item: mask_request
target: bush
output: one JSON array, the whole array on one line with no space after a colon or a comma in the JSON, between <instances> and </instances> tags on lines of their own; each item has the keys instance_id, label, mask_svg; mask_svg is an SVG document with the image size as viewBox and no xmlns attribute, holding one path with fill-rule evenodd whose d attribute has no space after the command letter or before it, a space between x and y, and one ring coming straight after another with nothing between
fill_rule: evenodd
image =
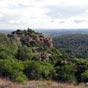
<instances>
[{"instance_id":1,"label":"bush","mask_svg":"<svg viewBox=\"0 0 88 88\"><path fill-rule=\"evenodd\" d=\"M25 63L26 65L24 72L27 76L28 78L34 80L34 79L38 80L43 79L52 79L55 74L55 70L53 66L54 65L48 64L50 63L40 62L34 61L30 61Z\"/></svg>"},{"instance_id":2,"label":"bush","mask_svg":"<svg viewBox=\"0 0 88 88\"><path fill-rule=\"evenodd\" d=\"M56 72L54 66L49 63L43 62L41 62L42 72L42 77L45 79L54 79L54 78L56 74Z\"/></svg>"},{"instance_id":3,"label":"bush","mask_svg":"<svg viewBox=\"0 0 88 88\"><path fill-rule=\"evenodd\" d=\"M56 79L60 81L65 81L72 82L76 82L76 79L75 74L76 70L73 65L66 65L64 66L57 66L56 68L57 78Z\"/></svg>"},{"instance_id":4,"label":"bush","mask_svg":"<svg viewBox=\"0 0 88 88\"><path fill-rule=\"evenodd\" d=\"M11 81L20 82L22 83L28 80L27 76L22 72L19 72L15 71L12 76L11 78L13 80Z\"/></svg>"},{"instance_id":5,"label":"bush","mask_svg":"<svg viewBox=\"0 0 88 88\"><path fill-rule=\"evenodd\" d=\"M87 70L81 74L81 81L84 82L88 82L88 70Z\"/></svg>"},{"instance_id":6,"label":"bush","mask_svg":"<svg viewBox=\"0 0 88 88\"><path fill-rule=\"evenodd\" d=\"M22 72L24 68L23 64L22 63L18 61L13 59L8 59L10 60L0 60L0 76L7 77L14 81L21 82L28 80L27 79L27 78Z\"/></svg>"},{"instance_id":7,"label":"bush","mask_svg":"<svg viewBox=\"0 0 88 88\"><path fill-rule=\"evenodd\" d=\"M85 79L83 78L85 74L87 74L87 72L86 71L88 71L88 60L87 59L82 59L82 58L75 58L70 60L72 60L72 63L74 63L76 67L77 70L75 75L78 82L80 82L83 81ZM84 74L84 75L83 74ZM83 75L83 76L82 75ZM82 76L82 77L81 77Z\"/></svg>"},{"instance_id":8,"label":"bush","mask_svg":"<svg viewBox=\"0 0 88 88\"><path fill-rule=\"evenodd\" d=\"M34 55L31 51L32 50L27 49L29 48L25 46L21 47L20 46L17 52L16 57L16 58L20 60L23 60L32 59Z\"/></svg>"},{"instance_id":9,"label":"bush","mask_svg":"<svg viewBox=\"0 0 88 88\"><path fill-rule=\"evenodd\" d=\"M10 55L9 55L4 52L0 52L0 59L10 59L14 56Z\"/></svg>"}]
</instances>

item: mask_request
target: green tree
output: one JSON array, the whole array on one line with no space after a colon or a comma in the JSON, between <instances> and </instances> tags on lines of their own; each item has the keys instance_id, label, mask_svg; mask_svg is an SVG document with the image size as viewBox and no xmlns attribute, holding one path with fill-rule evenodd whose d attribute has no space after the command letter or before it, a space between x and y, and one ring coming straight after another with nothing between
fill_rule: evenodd
<instances>
[{"instance_id":1,"label":"green tree","mask_svg":"<svg viewBox=\"0 0 88 88\"><path fill-rule=\"evenodd\" d=\"M17 60L13 59L8 59L10 60L0 60L0 76L5 77L7 77L11 79L12 81L23 82L27 80L27 78L25 74L23 72L24 67L22 63Z\"/></svg>"},{"instance_id":2,"label":"green tree","mask_svg":"<svg viewBox=\"0 0 88 88\"><path fill-rule=\"evenodd\" d=\"M88 70L87 70L81 74L81 81L84 82L88 82Z\"/></svg>"},{"instance_id":3,"label":"green tree","mask_svg":"<svg viewBox=\"0 0 88 88\"><path fill-rule=\"evenodd\" d=\"M57 78L56 79L58 80L68 82L66 81L71 82L76 82L76 79L75 74L76 70L74 65L66 65L62 66L57 66L56 68Z\"/></svg>"},{"instance_id":4,"label":"green tree","mask_svg":"<svg viewBox=\"0 0 88 88\"><path fill-rule=\"evenodd\" d=\"M17 50L16 58L20 60L23 60L32 59L34 55L31 50L27 47L25 46L21 46L23 47L19 47L18 52Z\"/></svg>"},{"instance_id":5,"label":"green tree","mask_svg":"<svg viewBox=\"0 0 88 88\"><path fill-rule=\"evenodd\" d=\"M28 60L25 64L26 66L24 71L25 73L28 77L28 78L33 80L34 79L38 80L41 79L52 79L53 78L55 74L55 70L53 66L53 65L50 64L45 62L29 61Z\"/></svg>"}]
</instances>

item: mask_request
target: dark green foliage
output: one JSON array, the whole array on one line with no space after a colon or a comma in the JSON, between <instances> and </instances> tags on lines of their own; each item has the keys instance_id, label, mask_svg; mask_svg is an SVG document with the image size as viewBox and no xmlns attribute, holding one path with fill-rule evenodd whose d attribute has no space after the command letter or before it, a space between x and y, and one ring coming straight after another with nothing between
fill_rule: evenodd
<instances>
[{"instance_id":1,"label":"dark green foliage","mask_svg":"<svg viewBox=\"0 0 88 88\"><path fill-rule=\"evenodd\" d=\"M0 60L0 76L7 77L14 81L21 82L23 82L27 80L27 78L24 73L23 75L23 72L22 72L24 68L23 64L20 62L14 59L11 59L7 60Z\"/></svg>"},{"instance_id":2,"label":"dark green foliage","mask_svg":"<svg viewBox=\"0 0 88 88\"><path fill-rule=\"evenodd\" d=\"M74 57L81 58L88 58L88 34L70 34L68 35L64 35L56 37L54 37L54 44L56 47L57 48L63 53L64 52L68 53L67 54L67 57L72 58L76 58Z\"/></svg>"},{"instance_id":3,"label":"dark green foliage","mask_svg":"<svg viewBox=\"0 0 88 88\"><path fill-rule=\"evenodd\" d=\"M25 60L30 59L31 60L32 59L34 55L30 49L28 47L24 46L23 47L19 47L18 52L17 50L16 58L20 60Z\"/></svg>"},{"instance_id":4,"label":"dark green foliage","mask_svg":"<svg viewBox=\"0 0 88 88\"><path fill-rule=\"evenodd\" d=\"M72 63L74 63L76 67L77 70L75 74L76 77L78 82L81 82L82 81L81 77L82 75L81 74L85 72L87 69L88 71L88 60L79 58L78 60L78 58L74 58L73 60L72 58Z\"/></svg>"},{"instance_id":5,"label":"dark green foliage","mask_svg":"<svg viewBox=\"0 0 88 88\"><path fill-rule=\"evenodd\" d=\"M12 81L18 82L22 82L20 83L27 81L28 81L28 79L26 75L21 71L17 72L19 71L14 71L14 72L11 77Z\"/></svg>"},{"instance_id":6,"label":"dark green foliage","mask_svg":"<svg viewBox=\"0 0 88 88\"><path fill-rule=\"evenodd\" d=\"M71 82L76 82L76 79L75 74L76 70L74 65L65 65L63 66L57 66L56 68L57 78L56 79L61 81L65 81L66 83L66 81Z\"/></svg>"},{"instance_id":7,"label":"dark green foliage","mask_svg":"<svg viewBox=\"0 0 88 88\"><path fill-rule=\"evenodd\" d=\"M22 43L22 45L30 46L30 44L29 44L27 39L24 37L20 40Z\"/></svg>"},{"instance_id":8,"label":"dark green foliage","mask_svg":"<svg viewBox=\"0 0 88 88\"><path fill-rule=\"evenodd\" d=\"M15 54L17 49L17 44L15 40L14 39L10 39L7 35L3 34L0 34L0 51L2 51L8 54Z\"/></svg>"},{"instance_id":9,"label":"dark green foliage","mask_svg":"<svg viewBox=\"0 0 88 88\"><path fill-rule=\"evenodd\" d=\"M88 82L88 70L87 70L81 74L81 81L84 82Z\"/></svg>"},{"instance_id":10,"label":"dark green foliage","mask_svg":"<svg viewBox=\"0 0 88 88\"><path fill-rule=\"evenodd\" d=\"M11 59L13 56L5 53L5 52L2 51L0 54L0 59Z\"/></svg>"},{"instance_id":11,"label":"dark green foliage","mask_svg":"<svg viewBox=\"0 0 88 88\"><path fill-rule=\"evenodd\" d=\"M0 45L6 45L10 43L8 42L10 42L8 37L7 36L7 35L0 33Z\"/></svg>"},{"instance_id":12,"label":"dark green foliage","mask_svg":"<svg viewBox=\"0 0 88 88\"><path fill-rule=\"evenodd\" d=\"M33 29L27 28L27 33L30 34L34 33L34 31L32 30Z\"/></svg>"},{"instance_id":13,"label":"dark green foliage","mask_svg":"<svg viewBox=\"0 0 88 88\"><path fill-rule=\"evenodd\" d=\"M24 70L25 74L29 77L27 78L34 80L34 79L38 80L43 79L52 79L53 78L55 74L55 70L53 66L54 65L48 64L50 63L40 62L34 61L30 61L25 63L26 66Z\"/></svg>"}]
</instances>

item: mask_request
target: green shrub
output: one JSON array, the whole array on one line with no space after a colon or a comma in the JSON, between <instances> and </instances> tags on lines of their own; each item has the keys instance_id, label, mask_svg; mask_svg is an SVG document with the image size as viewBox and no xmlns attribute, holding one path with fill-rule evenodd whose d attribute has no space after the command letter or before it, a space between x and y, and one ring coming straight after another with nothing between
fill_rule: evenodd
<instances>
[{"instance_id":1,"label":"green shrub","mask_svg":"<svg viewBox=\"0 0 88 88\"><path fill-rule=\"evenodd\" d=\"M78 82L80 82L84 80L84 78L83 78L86 73L87 75L86 71L88 70L88 60L86 59L79 58L70 59L72 60L72 63L74 63L76 67L77 70L75 75ZM82 76L81 78L82 74L84 74L83 77Z\"/></svg>"},{"instance_id":2,"label":"green shrub","mask_svg":"<svg viewBox=\"0 0 88 88\"><path fill-rule=\"evenodd\" d=\"M20 71L21 72L14 71L14 72L11 77L12 81L19 82L23 83L24 82L28 80L27 76L22 72Z\"/></svg>"},{"instance_id":3,"label":"green shrub","mask_svg":"<svg viewBox=\"0 0 88 88\"><path fill-rule=\"evenodd\" d=\"M81 81L84 82L88 82L88 70L87 70L81 74Z\"/></svg>"},{"instance_id":4,"label":"green shrub","mask_svg":"<svg viewBox=\"0 0 88 88\"><path fill-rule=\"evenodd\" d=\"M63 66L57 66L56 68L57 78L56 79L60 81L65 81L72 82L76 82L76 77L75 76L76 68L75 70L74 65L67 65Z\"/></svg>"},{"instance_id":5,"label":"green shrub","mask_svg":"<svg viewBox=\"0 0 88 88\"><path fill-rule=\"evenodd\" d=\"M55 70L53 66L53 65L50 64L45 62L44 62L30 61L25 63L26 65L24 72L28 77L28 78L33 80L34 79L38 80L43 79L52 79L55 74Z\"/></svg>"},{"instance_id":6,"label":"green shrub","mask_svg":"<svg viewBox=\"0 0 88 88\"><path fill-rule=\"evenodd\" d=\"M0 52L0 59L10 59L14 56L4 53L6 52Z\"/></svg>"},{"instance_id":7,"label":"green shrub","mask_svg":"<svg viewBox=\"0 0 88 88\"><path fill-rule=\"evenodd\" d=\"M18 61L13 59L8 59L10 60L0 60L0 76L7 77L14 81L21 82L22 82L27 80L27 76L26 78L25 74L22 73L22 72L24 68L23 64L22 63Z\"/></svg>"},{"instance_id":8,"label":"green shrub","mask_svg":"<svg viewBox=\"0 0 88 88\"><path fill-rule=\"evenodd\" d=\"M25 46L21 47L20 46L17 52L16 57L16 58L20 60L22 60L33 59L31 58L35 55L30 51L32 50L29 50L29 48Z\"/></svg>"},{"instance_id":9,"label":"green shrub","mask_svg":"<svg viewBox=\"0 0 88 88\"><path fill-rule=\"evenodd\" d=\"M56 74L56 72L54 66L52 64L45 62L41 62L42 72L42 77L45 79L54 79L54 78Z\"/></svg>"}]
</instances>

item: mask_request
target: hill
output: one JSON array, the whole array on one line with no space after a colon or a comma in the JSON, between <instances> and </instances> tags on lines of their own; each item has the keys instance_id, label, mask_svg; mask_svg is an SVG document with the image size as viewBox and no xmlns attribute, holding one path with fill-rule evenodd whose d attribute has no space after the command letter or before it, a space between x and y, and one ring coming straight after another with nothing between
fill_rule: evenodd
<instances>
[{"instance_id":1,"label":"hill","mask_svg":"<svg viewBox=\"0 0 88 88\"><path fill-rule=\"evenodd\" d=\"M52 56L53 57L60 57L61 55L61 53L53 47L52 38L50 36L39 33L36 32L31 29L28 28L27 30L19 30L21 29L12 32L11 34L6 34L0 33L0 68L1 66L0 73L0 77L6 77L14 81L18 81L18 82L26 80L28 80L28 78L33 79L37 79L35 80L42 79L51 79L55 73L55 71L54 66L50 63L54 63ZM57 61L57 60L58 59L54 60Z\"/></svg>"},{"instance_id":2,"label":"hill","mask_svg":"<svg viewBox=\"0 0 88 88\"><path fill-rule=\"evenodd\" d=\"M88 58L88 34L68 34L70 35L65 35L57 37L54 37L54 44L57 48L63 52L65 51L69 57L71 57L76 58L74 57L81 58Z\"/></svg>"},{"instance_id":3,"label":"hill","mask_svg":"<svg viewBox=\"0 0 88 88\"><path fill-rule=\"evenodd\" d=\"M62 35L75 34L88 34L88 29L36 29L38 30L34 30L41 33L50 35L50 36L54 37L58 36L57 37Z\"/></svg>"},{"instance_id":4,"label":"hill","mask_svg":"<svg viewBox=\"0 0 88 88\"><path fill-rule=\"evenodd\" d=\"M34 29L36 32L46 34L51 36L52 37L64 35L73 34L88 34L88 29L44 29L40 28L42 29ZM0 32L3 33L7 34L11 34L12 31L15 31L15 29L0 29Z\"/></svg>"},{"instance_id":5,"label":"hill","mask_svg":"<svg viewBox=\"0 0 88 88\"><path fill-rule=\"evenodd\" d=\"M72 83L79 84L77 83L84 82L84 83L88 82L88 60L83 58L71 58L73 57L68 58L65 52L63 52L55 47L53 44L53 40L50 36L36 32L29 28L25 30L21 30L19 29L9 34L6 34L0 33L0 77L3 78L11 80L13 82L23 83L30 80L40 80L44 81L45 80L61 82ZM79 38L78 36L77 38ZM85 37L84 38L85 40Z\"/></svg>"}]
</instances>

